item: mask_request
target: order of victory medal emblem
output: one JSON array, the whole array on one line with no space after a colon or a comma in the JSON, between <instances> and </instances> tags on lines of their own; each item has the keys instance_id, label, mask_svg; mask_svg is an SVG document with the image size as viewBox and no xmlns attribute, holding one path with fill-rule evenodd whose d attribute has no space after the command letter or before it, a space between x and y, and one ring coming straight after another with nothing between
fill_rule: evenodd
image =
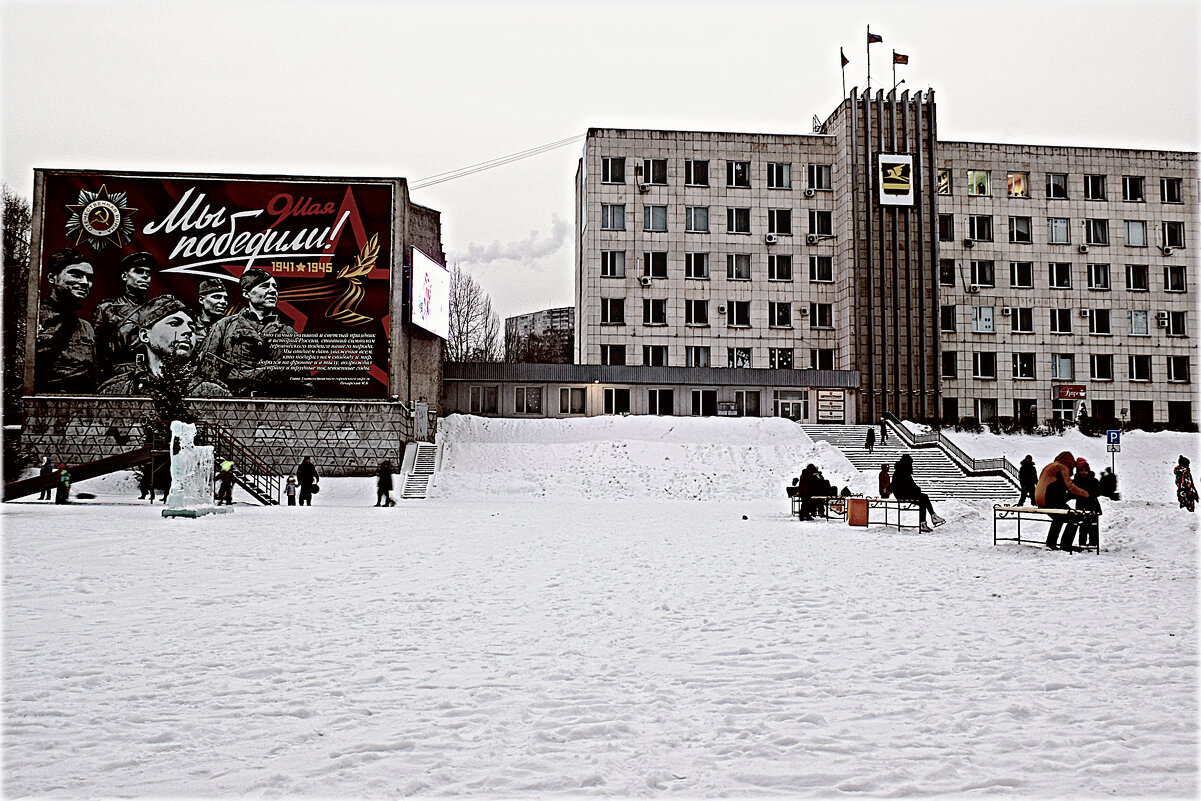
<instances>
[{"instance_id":1,"label":"order of victory medal emblem","mask_svg":"<svg viewBox=\"0 0 1201 801\"><path fill-rule=\"evenodd\" d=\"M133 231L132 214L138 210L128 206L128 198L124 192L110 193L103 184L98 192L80 190L77 202L66 206L72 213L66 224L66 233L75 239L77 245L86 239L94 249L99 250L111 245L119 248L130 241Z\"/></svg>"}]
</instances>

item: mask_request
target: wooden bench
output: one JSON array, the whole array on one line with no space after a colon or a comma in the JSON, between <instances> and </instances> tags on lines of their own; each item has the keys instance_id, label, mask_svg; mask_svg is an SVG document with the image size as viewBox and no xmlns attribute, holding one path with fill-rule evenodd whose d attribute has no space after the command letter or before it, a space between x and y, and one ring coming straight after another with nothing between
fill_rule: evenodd
<instances>
[{"instance_id":1,"label":"wooden bench","mask_svg":"<svg viewBox=\"0 0 1201 801\"><path fill-rule=\"evenodd\" d=\"M899 531L903 528L916 528L920 526L920 508L917 502L894 498L867 497L849 499L847 518L848 524L865 527L874 523L878 523L888 526L895 526ZM911 523L905 523L902 516L911 512L914 516ZM873 519L873 512L882 512L882 518ZM890 518L895 511L895 521Z\"/></svg>"},{"instance_id":2,"label":"wooden bench","mask_svg":"<svg viewBox=\"0 0 1201 801\"><path fill-rule=\"evenodd\" d=\"M1060 532L1068 525L1077 524L1077 543L1079 539L1079 524L1088 521L1096 521L1096 544L1087 547L1073 546L1069 549L1074 551L1091 550L1100 553L1100 538L1099 515L1095 512L1056 508L1022 507L994 504L994 545L1001 541L1013 541L1019 543L1045 545L1050 522L1058 518L1064 522ZM1038 539L1022 538L1022 522L1038 521L1044 524ZM998 532L998 523L1012 521L1016 522L1016 536L1006 537L1000 536Z\"/></svg>"}]
</instances>

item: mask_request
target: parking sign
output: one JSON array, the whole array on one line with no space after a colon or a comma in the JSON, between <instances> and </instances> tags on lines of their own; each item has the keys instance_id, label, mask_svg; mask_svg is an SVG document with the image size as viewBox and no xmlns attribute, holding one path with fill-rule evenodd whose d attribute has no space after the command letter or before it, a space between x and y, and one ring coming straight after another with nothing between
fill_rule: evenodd
<instances>
[{"instance_id":1,"label":"parking sign","mask_svg":"<svg viewBox=\"0 0 1201 801\"><path fill-rule=\"evenodd\" d=\"M1106 435L1106 439L1107 445L1120 445L1121 430L1107 430Z\"/></svg>"}]
</instances>

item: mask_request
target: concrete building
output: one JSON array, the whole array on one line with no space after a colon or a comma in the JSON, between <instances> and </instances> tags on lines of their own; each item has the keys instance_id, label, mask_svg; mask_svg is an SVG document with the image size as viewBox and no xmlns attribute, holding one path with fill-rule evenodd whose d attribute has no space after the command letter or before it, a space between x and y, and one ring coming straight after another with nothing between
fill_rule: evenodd
<instances>
[{"instance_id":1,"label":"concrete building","mask_svg":"<svg viewBox=\"0 0 1201 801\"><path fill-rule=\"evenodd\" d=\"M538 311L506 318L505 323L505 346L506 360L512 362L561 363L567 364L572 363L574 346L574 307L569 306Z\"/></svg>"}]
</instances>

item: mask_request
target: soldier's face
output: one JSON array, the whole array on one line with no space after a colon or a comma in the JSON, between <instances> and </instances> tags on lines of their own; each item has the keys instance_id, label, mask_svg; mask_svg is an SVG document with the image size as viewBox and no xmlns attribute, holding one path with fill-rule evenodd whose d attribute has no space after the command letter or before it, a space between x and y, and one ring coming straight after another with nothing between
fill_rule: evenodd
<instances>
[{"instance_id":1,"label":"soldier's face","mask_svg":"<svg viewBox=\"0 0 1201 801\"><path fill-rule=\"evenodd\" d=\"M144 292L148 289L151 279L150 267L142 266L131 267L131 268L125 272L124 277L127 289L140 292Z\"/></svg>"},{"instance_id":2,"label":"soldier's face","mask_svg":"<svg viewBox=\"0 0 1201 801\"><path fill-rule=\"evenodd\" d=\"M208 293L200 297L200 305L203 311L210 317L219 317L223 316L228 306L228 297L226 292L223 290Z\"/></svg>"},{"instance_id":3,"label":"soldier's face","mask_svg":"<svg viewBox=\"0 0 1201 801\"><path fill-rule=\"evenodd\" d=\"M194 348L193 322L191 316L182 310L167 316L149 328L144 328L139 331L139 339L160 357L167 355L185 359L190 357Z\"/></svg>"},{"instance_id":4,"label":"soldier's face","mask_svg":"<svg viewBox=\"0 0 1201 801\"><path fill-rule=\"evenodd\" d=\"M94 273L92 264L85 262L69 265L51 280L51 285L60 296L69 297L82 301L90 294L94 280Z\"/></svg>"},{"instance_id":5,"label":"soldier's face","mask_svg":"<svg viewBox=\"0 0 1201 801\"><path fill-rule=\"evenodd\" d=\"M247 300L252 306L260 308L272 308L276 306L278 299L278 291L275 279L272 277L261 283L246 291L244 294Z\"/></svg>"}]
</instances>

